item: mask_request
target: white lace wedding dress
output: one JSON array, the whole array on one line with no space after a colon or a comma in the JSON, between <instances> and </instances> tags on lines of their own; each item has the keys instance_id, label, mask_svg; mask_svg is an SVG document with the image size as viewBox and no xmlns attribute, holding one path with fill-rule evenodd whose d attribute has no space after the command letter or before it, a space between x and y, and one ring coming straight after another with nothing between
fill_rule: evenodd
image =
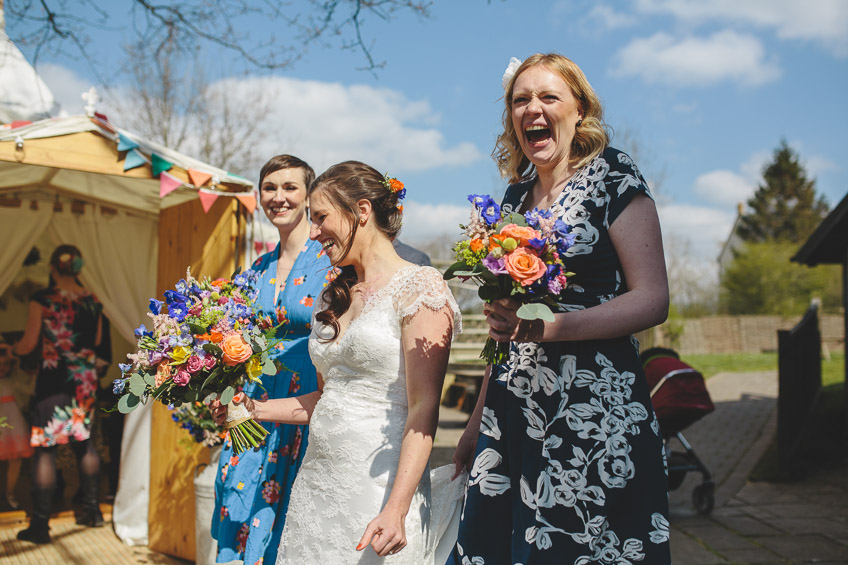
<instances>
[{"instance_id":1,"label":"white lace wedding dress","mask_svg":"<svg viewBox=\"0 0 848 565\"><path fill-rule=\"evenodd\" d=\"M369 522L378 515L388 498L396 475L408 407L404 357L400 341L402 323L423 308L438 310L448 304L454 315L454 333L461 331L461 320L457 304L439 272L432 268L411 266L400 269L387 285L368 297L361 313L334 342L322 342L319 337L331 335L329 328L315 321L309 343L310 356L324 380L323 394L314 410L310 424L307 451L292 490L276 564L300 565L393 564L421 565L445 562L456 538L464 480L450 481L453 465L424 472L405 521L408 546L396 554L381 559L369 545L363 552L355 549Z\"/></svg>"}]
</instances>

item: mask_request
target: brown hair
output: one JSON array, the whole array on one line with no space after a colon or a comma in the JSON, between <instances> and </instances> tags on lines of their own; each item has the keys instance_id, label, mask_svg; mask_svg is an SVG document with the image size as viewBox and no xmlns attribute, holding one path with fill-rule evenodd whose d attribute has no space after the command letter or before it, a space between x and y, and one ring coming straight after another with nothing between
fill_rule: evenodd
<instances>
[{"instance_id":1,"label":"brown hair","mask_svg":"<svg viewBox=\"0 0 848 565\"><path fill-rule=\"evenodd\" d=\"M512 183L529 179L535 172L535 167L524 154L512 122L512 98L515 81L520 74L533 66L540 65L561 77L569 87L577 103L582 115L582 123L576 128L569 155L569 164L578 169L584 166L601 153L608 144L610 137L607 126L603 120L603 110L601 102L582 71L573 61L557 53L541 54L537 53L524 60L510 80L504 95L505 107L502 119L503 131L498 137L492 155L502 175Z\"/></svg>"},{"instance_id":2,"label":"brown hair","mask_svg":"<svg viewBox=\"0 0 848 565\"><path fill-rule=\"evenodd\" d=\"M315 181L315 172L306 162L297 157L287 154L283 154L272 157L261 167L259 178L259 187L261 187L263 181L266 176L279 170L298 168L304 170L305 185L307 188Z\"/></svg>"},{"instance_id":3,"label":"brown hair","mask_svg":"<svg viewBox=\"0 0 848 565\"><path fill-rule=\"evenodd\" d=\"M371 203L372 213L376 228L390 240L394 240L400 230L402 223L402 213L399 207L397 194L389 189L385 177L369 165L356 161L346 161L330 167L310 185L308 193L311 197L317 190L322 190L328 199L349 221L351 231L340 261L344 259L351 250L358 227L357 218L359 214L358 201L367 200ZM316 319L333 329L333 336L328 341L336 340L340 331L338 319L349 309L351 302L351 290L357 280L355 271L350 265L341 269L341 273L325 288L323 298L327 308L316 314Z\"/></svg>"},{"instance_id":4,"label":"brown hair","mask_svg":"<svg viewBox=\"0 0 848 565\"><path fill-rule=\"evenodd\" d=\"M64 244L57 247L51 255L49 264L56 269L57 273L68 276L74 276L78 275L82 268L83 264L81 253L76 246L68 244Z\"/></svg>"}]
</instances>

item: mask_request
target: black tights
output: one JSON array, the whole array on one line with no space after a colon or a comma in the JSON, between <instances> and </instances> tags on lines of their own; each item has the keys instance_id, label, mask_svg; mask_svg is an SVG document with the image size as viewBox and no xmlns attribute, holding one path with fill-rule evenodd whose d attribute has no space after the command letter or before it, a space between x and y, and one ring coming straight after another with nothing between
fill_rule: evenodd
<instances>
[{"instance_id":1,"label":"black tights","mask_svg":"<svg viewBox=\"0 0 848 565\"><path fill-rule=\"evenodd\" d=\"M56 485L56 446L49 447L36 447L33 459L35 487L39 489L53 489ZM100 470L100 459L94 447L94 442L90 439L80 442L73 442L69 443L76 457L80 478L87 477L96 477Z\"/></svg>"}]
</instances>

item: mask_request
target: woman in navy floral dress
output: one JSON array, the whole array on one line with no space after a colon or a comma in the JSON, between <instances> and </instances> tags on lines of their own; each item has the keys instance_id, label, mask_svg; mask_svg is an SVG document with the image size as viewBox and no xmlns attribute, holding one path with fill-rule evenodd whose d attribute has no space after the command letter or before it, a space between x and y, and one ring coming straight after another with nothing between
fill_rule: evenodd
<instances>
[{"instance_id":1,"label":"woman in navy floral dress","mask_svg":"<svg viewBox=\"0 0 848 565\"><path fill-rule=\"evenodd\" d=\"M26 355L40 345L41 349L33 403L31 445L35 448L33 482L33 509L29 528L18 533L18 539L40 543L50 543L48 524L53 496L56 486L56 445L70 444L77 458L84 509L76 523L89 526L103 526L98 494L100 459L90 438L97 384L95 348L100 344L102 332L102 306L96 297L80 285L77 278L84 264L79 250L70 244L56 247L50 259L51 285L46 289L35 293L31 300L25 333L13 350L18 355Z\"/></svg>"},{"instance_id":2,"label":"woman in navy floral dress","mask_svg":"<svg viewBox=\"0 0 848 565\"><path fill-rule=\"evenodd\" d=\"M273 358L282 369L274 378L263 378L262 388L249 383L244 389L249 397L258 399L281 398L314 392L317 387L316 373L308 354L307 345L314 300L328 283L330 264L319 243L308 239L309 225L306 212L307 189L316 176L308 164L293 156L283 155L270 159L260 171L260 205L280 233L280 244L271 252L260 257L252 267L261 274L258 305L263 314L279 321L288 320L278 336ZM234 456L230 440L226 441L222 452L215 484L216 502L211 534L218 542L217 562L240 560L249 565L275 562L292 485L306 449L308 426L263 423L269 433L263 446Z\"/></svg>"},{"instance_id":3,"label":"woman in navy floral dress","mask_svg":"<svg viewBox=\"0 0 848 565\"><path fill-rule=\"evenodd\" d=\"M459 565L617 564L669 564L666 478L661 439L632 333L663 322L667 314L668 292L657 213L644 180L628 155L609 147L599 100L580 69L564 56L535 54L505 76L504 132L499 138L494 158L511 182L503 201L504 210L524 213L535 208L546 209L569 226L576 241L564 256L567 269L575 274L557 299L558 311L553 322L519 320L515 314L518 304L509 298L485 306L491 338L512 343L507 363L490 367L476 409L456 450L457 469L467 465L470 475L458 540L449 563Z\"/></svg>"}]
</instances>

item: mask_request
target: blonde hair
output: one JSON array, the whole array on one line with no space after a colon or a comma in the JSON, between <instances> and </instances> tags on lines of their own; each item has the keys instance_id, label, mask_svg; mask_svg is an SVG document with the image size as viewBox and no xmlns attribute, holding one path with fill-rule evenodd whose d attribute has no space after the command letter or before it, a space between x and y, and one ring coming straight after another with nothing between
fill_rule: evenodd
<instances>
[{"instance_id":1,"label":"blonde hair","mask_svg":"<svg viewBox=\"0 0 848 565\"><path fill-rule=\"evenodd\" d=\"M600 154L609 143L610 136L606 125L603 120L603 110L600 100L579 67L570 59L555 53L544 54L536 53L522 62L509 82L504 95L505 107L502 119L503 131L498 137L492 155L503 177L514 183L530 178L535 172L535 167L522 151L519 140L512 121L512 97L515 81L520 74L530 68L539 65L560 76L569 87L582 115L582 121L576 129L569 153L569 164L576 169L583 167Z\"/></svg>"}]
</instances>

